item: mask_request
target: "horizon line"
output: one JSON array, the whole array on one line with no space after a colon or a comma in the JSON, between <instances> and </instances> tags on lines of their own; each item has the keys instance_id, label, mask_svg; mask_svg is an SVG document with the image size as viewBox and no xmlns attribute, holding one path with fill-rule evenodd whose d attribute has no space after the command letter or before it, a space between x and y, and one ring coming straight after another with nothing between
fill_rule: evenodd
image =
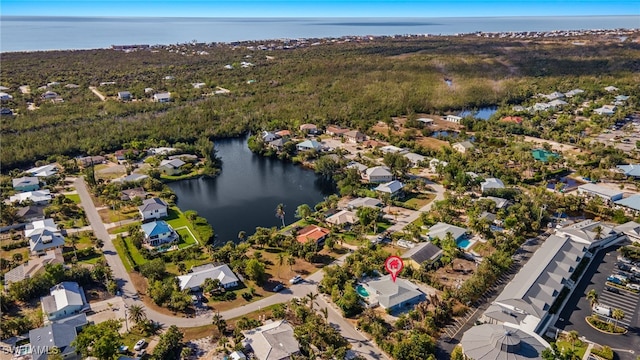
<instances>
[{"instance_id":1,"label":"horizon line","mask_svg":"<svg viewBox=\"0 0 640 360\"><path fill-rule=\"evenodd\" d=\"M45 18L178 18L201 19L297 19L319 19L334 18L356 19L360 18L365 19L417 19L452 18L565 18L570 17L574 18L583 17L627 17L640 15L640 11L635 14L609 14L587 15L512 15L490 16L315 16L317 17L309 16L147 16L143 15L127 16L121 16L109 15L105 16L95 15L19 15L15 14L11 15L4 14L0 14L0 18L9 17L28 17L32 18L36 17Z\"/></svg>"}]
</instances>

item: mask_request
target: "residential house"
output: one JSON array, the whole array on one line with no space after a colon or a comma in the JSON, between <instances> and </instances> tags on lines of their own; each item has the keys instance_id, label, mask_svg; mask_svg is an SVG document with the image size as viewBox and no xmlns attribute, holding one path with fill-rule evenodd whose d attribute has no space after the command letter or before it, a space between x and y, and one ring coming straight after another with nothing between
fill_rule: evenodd
<instances>
[{"instance_id":1,"label":"residential house","mask_svg":"<svg viewBox=\"0 0 640 360\"><path fill-rule=\"evenodd\" d=\"M619 90L619 89L613 86L608 86L604 88L606 90L604 91L611 92L615 92Z\"/></svg>"},{"instance_id":2,"label":"residential house","mask_svg":"<svg viewBox=\"0 0 640 360\"><path fill-rule=\"evenodd\" d=\"M417 121L426 125L430 125L434 123L434 120L430 118L418 118Z\"/></svg>"},{"instance_id":3,"label":"residential house","mask_svg":"<svg viewBox=\"0 0 640 360\"><path fill-rule=\"evenodd\" d=\"M401 191L404 186L404 184L399 181L395 180L379 185L373 190L383 193L391 195L392 197L396 197L400 195Z\"/></svg>"},{"instance_id":4,"label":"residential house","mask_svg":"<svg viewBox=\"0 0 640 360\"><path fill-rule=\"evenodd\" d=\"M495 204L496 209L501 209L506 208L510 205L510 201L506 199L498 197L490 196L485 196L480 198L477 200L482 200L484 199L493 201Z\"/></svg>"},{"instance_id":5,"label":"residential house","mask_svg":"<svg viewBox=\"0 0 640 360\"><path fill-rule=\"evenodd\" d=\"M128 183L137 183L149 178L149 176L145 174L135 173L135 172L121 178L115 179L114 178L113 182Z\"/></svg>"},{"instance_id":6,"label":"residential house","mask_svg":"<svg viewBox=\"0 0 640 360\"><path fill-rule=\"evenodd\" d=\"M438 247L430 242L422 242L405 252L402 256L405 264L414 268L415 269L419 269L424 264L433 264L439 260L443 253L443 250Z\"/></svg>"},{"instance_id":7,"label":"residential house","mask_svg":"<svg viewBox=\"0 0 640 360\"><path fill-rule=\"evenodd\" d=\"M485 211L479 215L478 219L482 221L486 221L490 224L497 224L497 222L499 222L496 215L492 213Z\"/></svg>"},{"instance_id":8,"label":"residential house","mask_svg":"<svg viewBox=\"0 0 640 360\"><path fill-rule=\"evenodd\" d=\"M56 285L50 289L50 295L41 298L41 302L44 316L46 317L48 321L53 321L68 317L79 313L89 308L87 300L86 300L83 288L77 282L63 282Z\"/></svg>"},{"instance_id":9,"label":"residential house","mask_svg":"<svg viewBox=\"0 0 640 360\"><path fill-rule=\"evenodd\" d=\"M366 169L363 175L363 179L364 179L371 183L382 183L391 181L393 179L393 175L387 167L381 166L377 166Z\"/></svg>"},{"instance_id":10,"label":"residential house","mask_svg":"<svg viewBox=\"0 0 640 360\"><path fill-rule=\"evenodd\" d=\"M400 148L392 145L388 145L380 148L380 149L383 154L390 153L404 153L407 151L405 150Z\"/></svg>"},{"instance_id":11,"label":"residential house","mask_svg":"<svg viewBox=\"0 0 640 360\"><path fill-rule=\"evenodd\" d=\"M273 149L277 151L281 151L283 149L284 145L287 141L283 138L279 138L277 139L272 141L268 143L268 146Z\"/></svg>"},{"instance_id":12,"label":"residential house","mask_svg":"<svg viewBox=\"0 0 640 360\"><path fill-rule=\"evenodd\" d=\"M52 100L57 98L60 96L55 92L51 91L47 91L41 95L41 98L44 100Z\"/></svg>"},{"instance_id":13,"label":"residential house","mask_svg":"<svg viewBox=\"0 0 640 360\"><path fill-rule=\"evenodd\" d=\"M372 198L368 197L363 197L365 198L357 198L353 200L352 200L347 204L347 208L351 210L357 209L361 207L369 207L371 208L378 207L382 206L382 202L381 202L377 199Z\"/></svg>"},{"instance_id":14,"label":"residential house","mask_svg":"<svg viewBox=\"0 0 640 360\"><path fill-rule=\"evenodd\" d=\"M578 187L578 193L581 195L594 197L596 196L601 198L607 203L614 202L623 198L623 192L619 190L591 183L587 183Z\"/></svg>"},{"instance_id":15,"label":"residential house","mask_svg":"<svg viewBox=\"0 0 640 360\"><path fill-rule=\"evenodd\" d=\"M460 153L464 154L468 151L470 151L474 149L474 145L469 141L461 141L463 142L458 142L452 145L453 149L454 149Z\"/></svg>"},{"instance_id":16,"label":"residential house","mask_svg":"<svg viewBox=\"0 0 640 360\"><path fill-rule=\"evenodd\" d=\"M118 91L117 97L119 100L126 101L131 100L132 96L130 92L128 91L120 91L119 93Z\"/></svg>"},{"instance_id":17,"label":"residential house","mask_svg":"<svg viewBox=\"0 0 640 360\"><path fill-rule=\"evenodd\" d=\"M294 335L294 328L285 320L280 320L276 321L268 320L265 324L251 330L243 331L244 337L242 341L243 347L250 352L251 350L256 360L288 360L300 354L300 349L299 344Z\"/></svg>"},{"instance_id":18,"label":"residential house","mask_svg":"<svg viewBox=\"0 0 640 360\"><path fill-rule=\"evenodd\" d=\"M554 107L547 103L535 103L531 109L535 112L540 111L545 111L549 110L553 108Z\"/></svg>"},{"instance_id":19,"label":"residential house","mask_svg":"<svg viewBox=\"0 0 640 360\"><path fill-rule=\"evenodd\" d=\"M595 113L599 115L608 115L606 116L612 115L614 114L616 110L616 106L614 105L603 105L602 107L595 109L594 108L594 113Z\"/></svg>"},{"instance_id":20,"label":"residential house","mask_svg":"<svg viewBox=\"0 0 640 360\"><path fill-rule=\"evenodd\" d=\"M187 289L191 291L200 291L206 279L218 279L222 288L229 289L239 286L240 282L238 278L229 267L227 264L217 265L211 264L207 264L197 267L193 267L189 273L181 276L177 277L181 291Z\"/></svg>"},{"instance_id":21,"label":"residential house","mask_svg":"<svg viewBox=\"0 0 640 360\"><path fill-rule=\"evenodd\" d=\"M143 221L154 219L159 219L168 216L168 204L159 198L155 197L154 198L146 199L144 200L142 205L138 207L138 209Z\"/></svg>"},{"instance_id":22,"label":"residential house","mask_svg":"<svg viewBox=\"0 0 640 360\"><path fill-rule=\"evenodd\" d=\"M13 99L12 95L9 94L4 92L0 92L0 101L7 101Z\"/></svg>"},{"instance_id":23,"label":"residential house","mask_svg":"<svg viewBox=\"0 0 640 360\"><path fill-rule=\"evenodd\" d=\"M243 352L239 351L234 351L229 354L229 359L232 360L246 360L247 358L245 354Z\"/></svg>"},{"instance_id":24,"label":"residential house","mask_svg":"<svg viewBox=\"0 0 640 360\"><path fill-rule=\"evenodd\" d=\"M346 167L348 169L355 169L361 176L365 173L368 168L366 165L360 163L355 161L352 161L348 163Z\"/></svg>"},{"instance_id":25,"label":"residential house","mask_svg":"<svg viewBox=\"0 0 640 360\"><path fill-rule=\"evenodd\" d=\"M553 100L548 103L551 107L556 108L560 108L565 105L567 105L567 102L559 99L554 99L556 100Z\"/></svg>"},{"instance_id":26,"label":"residential house","mask_svg":"<svg viewBox=\"0 0 640 360\"><path fill-rule=\"evenodd\" d=\"M291 136L291 131L289 130L280 130L275 132L276 136L287 139Z\"/></svg>"},{"instance_id":27,"label":"residential house","mask_svg":"<svg viewBox=\"0 0 640 360\"><path fill-rule=\"evenodd\" d=\"M134 187L136 188L122 190L121 193L121 200L124 201L130 201L135 199L136 198L145 199L149 194L141 187Z\"/></svg>"},{"instance_id":28,"label":"residential house","mask_svg":"<svg viewBox=\"0 0 640 360\"><path fill-rule=\"evenodd\" d=\"M273 132L271 131L263 131L261 135L261 138L263 142L270 142L275 140L279 137Z\"/></svg>"},{"instance_id":29,"label":"residential house","mask_svg":"<svg viewBox=\"0 0 640 360\"><path fill-rule=\"evenodd\" d=\"M144 89L145 94L150 94L154 92L154 89L149 87L148 87Z\"/></svg>"},{"instance_id":30,"label":"residential house","mask_svg":"<svg viewBox=\"0 0 640 360\"><path fill-rule=\"evenodd\" d=\"M523 118L519 116L505 116L507 117L503 117L500 121L502 122L509 123L522 124L523 120Z\"/></svg>"},{"instance_id":31,"label":"residential house","mask_svg":"<svg viewBox=\"0 0 640 360\"><path fill-rule=\"evenodd\" d=\"M206 87L206 83L200 82L196 83L192 83L193 88L196 89L201 89L205 87Z\"/></svg>"},{"instance_id":32,"label":"residential house","mask_svg":"<svg viewBox=\"0 0 640 360\"><path fill-rule=\"evenodd\" d=\"M422 164L426 162L427 157L414 153L410 152L403 155L406 158L410 161L413 167L418 167Z\"/></svg>"},{"instance_id":33,"label":"residential house","mask_svg":"<svg viewBox=\"0 0 640 360\"><path fill-rule=\"evenodd\" d=\"M329 224L338 227L343 227L357 223L359 220L357 216L354 212L346 210L342 210L326 218L325 221Z\"/></svg>"},{"instance_id":34,"label":"residential house","mask_svg":"<svg viewBox=\"0 0 640 360\"><path fill-rule=\"evenodd\" d=\"M84 156L86 157L81 157L77 158L78 164L83 167L85 168L93 165L105 163L107 161L105 157L103 156Z\"/></svg>"},{"instance_id":35,"label":"residential house","mask_svg":"<svg viewBox=\"0 0 640 360\"><path fill-rule=\"evenodd\" d=\"M46 251L45 255L31 258L25 263L21 264L5 273L4 276L4 282L5 286L30 278L44 270L46 265L60 264L64 264L64 260L61 247Z\"/></svg>"},{"instance_id":36,"label":"residential house","mask_svg":"<svg viewBox=\"0 0 640 360\"><path fill-rule=\"evenodd\" d=\"M26 225L25 230L25 237L29 239L30 250L33 255L44 255L49 249L61 248L65 245L65 241L58 227L55 223L53 219L49 218L44 220L38 220Z\"/></svg>"},{"instance_id":37,"label":"residential house","mask_svg":"<svg viewBox=\"0 0 640 360\"><path fill-rule=\"evenodd\" d=\"M629 165L619 165L618 164L617 169L626 175L626 176L631 177L638 179L640 179L640 164L631 164Z\"/></svg>"},{"instance_id":38,"label":"residential house","mask_svg":"<svg viewBox=\"0 0 640 360\"><path fill-rule=\"evenodd\" d=\"M44 210L45 206L37 206L28 206L22 207L17 210L16 215L26 222L31 222L44 219Z\"/></svg>"},{"instance_id":39,"label":"residential house","mask_svg":"<svg viewBox=\"0 0 640 360\"><path fill-rule=\"evenodd\" d=\"M472 327L463 334L460 344L465 358L477 360L543 360L542 352L551 346L542 337L534 333L517 328L506 324L484 324Z\"/></svg>"},{"instance_id":40,"label":"residential house","mask_svg":"<svg viewBox=\"0 0 640 360\"><path fill-rule=\"evenodd\" d=\"M360 143L366 140L366 135L357 130L354 130L346 132L343 135L345 138L347 142L355 144Z\"/></svg>"},{"instance_id":41,"label":"residential house","mask_svg":"<svg viewBox=\"0 0 640 360\"><path fill-rule=\"evenodd\" d=\"M614 202L617 208L621 207L629 214L635 215L640 213L640 194L636 194L626 198L618 200Z\"/></svg>"},{"instance_id":42,"label":"residential house","mask_svg":"<svg viewBox=\"0 0 640 360\"><path fill-rule=\"evenodd\" d=\"M504 183L499 179L495 178L486 178L485 181L480 184L481 186L481 192L486 192L490 190L499 189L504 189L505 187Z\"/></svg>"},{"instance_id":43,"label":"residential house","mask_svg":"<svg viewBox=\"0 0 640 360\"><path fill-rule=\"evenodd\" d=\"M368 282L362 285L369 294L366 300L371 306L379 305L381 308L386 309L391 312L396 312L401 311L425 300L426 296L417 285L408 280L401 278L397 278L393 281L390 274L376 280Z\"/></svg>"},{"instance_id":44,"label":"residential house","mask_svg":"<svg viewBox=\"0 0 640 360\"><path fill-rule=\"evenodd\" d=\"M429 168L431 172L436 173L440 167L445 168L447 165L448 167L448 162L439 160L439 159L434 158L429 161Z\"/></svg>"},{"instance_id":45,"label":"residential house","mask_svg":"<svg viewBox=\"0 0 640 360\"><path fill-rule=\"evenodd\" d=\"M622 95L618 95L614 98L615 102L623 103L627 101L630 97L631 96Z\"/></svg>"},{"instance_id":46,"label":"residential house","mask_svg":"<svg viewBox=\"0 0 640 360\"><path fill-rule=\"evenodd\" d=\"M28 173L32 175L32 176L41 177L48 177L54 175L58 172L58 167L54 164L47 164L49 165L45 165L32 168L26 171Z\"/></svg>"},{"instance_id":47,"label":"residential house","mask_svg":"<svg viewBox=\"0 0 640 360\"><path fill-rule=\"evenodd\" d=\"M564 98L565 96L564 94L556 91L550 94L544 95L543 96L549 100L554 100Z\"/></svg>"},{"instance_id":48,"label":"residential house","mask_svg":"<svg viewBox=\"0 0 640 360\"><path fill-rule=\"evenodd\" d=\"M6 108L2 107L4 108L0 108L0 116L13 116L14 114L12 110L8 108Z\"/></svg>"},{"instance_id":49,"label":"residential house","mask_svg":"<svg viewBox=\"0 0 640 360\"><path fill-rule=\"evenodd\" d=\"M350 130L348 129L333 125L331 125L326 128L325 133L332 136L341 136Z\"/></svg>"},{"instance_id":50,"label":"residential house","mask_svg":"<svg viewBox=\"0 0 640 360\"><path fill-rule=\"evenodd\" d=\"M307 151L309 150L322 151L322 144L314 140L306 140L296 145L296 149L299 151Z\"/></svg>"},{"instance_id":51,"label":"residential house","mask_svg":"<svg viewBox=\"0 0 640 360\"><path fill-rule=\"evenodd\" d=\"M17 191L25 192L30 191L34 191L39 189L40 185L38 177L22 177L18 178L12 179L13 189Z\"/></svg>"},{"instance_id":52,"label":"residential house","mask_svg":"<svg viewBox=\"0 0 640 360\"><path fill-rule=\"evenodd\" d=\"M76 360L81 358L71 344L81 330L88 322L85 314L80 314L50 324L46 326L30 330L29 337L31 353L28 359L33 360L45 360L49 359L49 352L43 350L57 348L61 357L66 360Z\"/></svg>"},{"instance_id":53,"label":"residential house","mask_svg":"<svg viewBox=\"0 0 640 360\"><path fill-rule=\"evenodd\" d=\"M310 241L314 241L318 246L322 246L326 238L330 233L330 230L314 225L309 225L297 231L297 235L296 238L298 242L302 243L306 243Z\"/></svg>"},{"instance_id":54,"label":"residential house","mask_svg":"<svg viewBox=\"0 0 640 360\"><path fill-rule=\"evenodd\" d=\"M182 171L181 167L186 164L185 162L180 159L175 158L177 159L167 160L162 160L159 167L159 170L168 175L177 175L181 173Z\"/></svg>"},{"instance_id":55,"label":"residential house","mask_svg":"<svg viewBox=\"0 0 640 360\"><path fill-rule=\"evenodd\" d=\"M460 123L463 118L459 116L453 115L446 115L444 119L446 121L454 123Z\"/></svg>"},{"instance_id":56,"label":"residential house","mask_svg":"<svg viewBox=\"0 0 640 360\"><path fill-rule=\"evenodd\" d=\"M179 151L179 149L171 147L157 147L155 148L149 148L146 152L150 155L169 155L178 151Z\"/></svg>"},{"instance_id":57,"label":"residential house","mask_svg":"<svg viewBox=\"0 0 640 360\"><path fill-rule=\"evenodd\" d=\"M574 89L570 91L566 93L565 92L565 97L570 98L582 93L584 93L584 90L580 89Z\"/></svg>"},{"instance_id":58,"label":"residential house","mask_svg":"<svg viewBox=\"0 0 640 360\"><path fill-rule=\"evenodd\" d=\"M121 149L116 151L115 151L114 155L116 159L120 164L124 163L127 159L127 154L134 155L138 155L139 152L137 150L127 149Z\"/></svg>"},{"instance_id":59,"label":"residential house","mask_svg":"<svg viewBox=\"0 0 640 360\"><path fill-rule=\"evenodd\" d=\"M301 125L300 126L300 130L301 132L314 135L318 133L318 129L316 125L312 124L303 124Z\"/></svg>"},{"instance_id":60,"label":"residential house","mask_svg":"<svg viewBox=\"0 0 640 360\"><path fill-rule=\"evenodd\" d=\"M158 93L153 95L153 100L154 102L163 103L167 103L171 101L171 94L168 92L164 92L166 93Z\"/></svg>"},{"instance_id":61,"label":"residential house","mask_svg":"<svg viewBox=\"0 0 640 360\"><path fill-rule=\"evenodd\" d=\"M21 203L27 201L29 201L37 205L48 204L52 200L52 196L49 189L41 189L43 190L30 191L26 192L18 193L12 196L10 196L9 201L12 203L16 202Z\"/></svg>"},{"instance_id":62,"label":"residential house","mask_svg":"<svg viewBox=\"0 0 640 360\"><path fill-rule=\"evenodd\" d=\"M469 233L468 229L445 223L439 222L434 225L430 227L427 236L432 240L436 238L442 240L446 238L447 234L451 234L452 238L457 242L457 241L462 239Z\"/></svg>"},{"instance_id":63,"label":"residential house","mask_svg":"<svg viewBox=\"0 0 640 360\"><path fill-rule=\"evenodd\" d=\"M154 247L164 244L173 242L178 240L179 238L178 234L175 231L169 224L162 220L158 220L156 221L150 222L142 224L141 227L145 237L145 242Z\"/></svg>"}]
</instances>

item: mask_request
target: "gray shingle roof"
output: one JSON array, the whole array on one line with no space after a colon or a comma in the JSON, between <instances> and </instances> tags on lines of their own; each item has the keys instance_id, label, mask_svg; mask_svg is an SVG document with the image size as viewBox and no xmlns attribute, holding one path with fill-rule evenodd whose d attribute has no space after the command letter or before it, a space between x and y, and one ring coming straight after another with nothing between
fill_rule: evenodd
<instances>
[{"instance_id":1,"label":"gray shingle roof","mask_svg":"<svg viewBox=\"0 0 640 360\"><path fill-rule=\"evenodd\" d=\"M403 258L409 258L416 262L416 263L421 264L426 261L435 261L444 252L440 248L436 246L429 242L425 242L417 245L413 248L409 250L404 253Z\"/></svg>"},{"instance_id":2,"label":"gray shingle roof","mask_svg":"<svg viewBox=\"0 0 640 360\"><path fill-rule=\"evenodd\" d=\"M414 284L407 280L398 277L395 282L392 280L390 275L386 275L378 280L372 281L367 283L367 286L376 291L377 297L379 304L385 308L391 308L405 302L410 301L424 295Z\"/></svg>"},{"instance_id":3,"label":"gray shingle roof","mask_svg":"<svg viewBox=\"0 0 640 360\"><path fill-rule=\"evenodd\" d=\"M428 236L433 239L434 238L445 239L448 232L450 232L455 240L456 240L463 236L468 230L464 228L441 222L439 222L432 226L429 230Z\"/></svg>"},{"instance_id":4,"label":"gray shingle roof","mask_svg":"<svg viewBox=\"0 0 640 360\"><path fill-rule=\"evenodd\" d=\"M13 187L21 187L33 185L38 185L40 180L36 177L19 177L21 178L16 178L12 180Z\"/></svg>"},{"instance_id":5,"label":"gray shingle roof","mask_svg":"<svg viewBox=\"0 0 640 360\"><path fill-rule=\"evenodd\" d=\"M71 342L76 338L77 334L76 327L79 326L75 321L65 322L56 322L44 327L34 329L29 331L29 338L32 349L51 349L52 347L56 347L60 349L61 354L64 357L76 352L74 348L70 346ZM34 351L32 355L33 360L45 360L49 357L45 351Z\"/></svg>"},{"instance_id":6,"label":"gray shingle roof","mask_svg":"<svg viewBox=\"0 0 640 360\"><path fill-rule=\"evenodd\" d=\"M260 360L279 360L290 359L292 354L296 354L300 351L298 342L295 338L292 326L288 324L284 319L266 324L262 326L244 332L245 338L243 341L244 347L252 347L255 357Z\"/></svg>"},{"instance_id":7,"label":"gray shingle roof","mask_svg":"<svg viewBox=\"0 0 640 360\"><path fill-rule=\"evenodd\" d=\"M236 283L240 280L226 264L215 266L212 264L207 264L209 265L202 266L192 269L193 272L177 277L179 281L181 290L196 288L201 286L207 278L217 279L221 281L222 286L226 287L230 284Z\"/></svg>"},{"instance_id":8,"label":"gray shingle roof","mask_svg":"<svg viewBox=\"0 0 640 360\"><path fill-rule=\"evenodd\" d=\"M479 326L475 326L465 332L461 340L461 345L466 356L475 360L529 360L542 359L542 351L550 345L541 338L533 334L507 326L492 324L484 324Z\"/></svg>"},{"instance_id":9,"label":"gray shingle roof","mask_svg":"<svg viewBox=\"0 0 640 360\"><path fill-rule=\"evenodd\" d=\"M154 197L154 198L144 200L142 205L137 208L141 211L141 212L166 209L168 205L161 199L159 198Z\"/></svg>"}]
</instances>

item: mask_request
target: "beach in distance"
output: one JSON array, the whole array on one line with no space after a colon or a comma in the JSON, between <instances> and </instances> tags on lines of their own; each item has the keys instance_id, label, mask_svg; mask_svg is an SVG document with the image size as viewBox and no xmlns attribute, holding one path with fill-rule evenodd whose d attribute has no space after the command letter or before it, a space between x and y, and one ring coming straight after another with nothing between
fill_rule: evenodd
<instances>
[{"instance_id":1,"label":"beach in distance","mask_svg":"<svg viewBox=\"0 0 640 360\"><path fill-rule=\"evenodd\" d=\"M639 28L638 16L582 16L560 17L495 17L421 18L179 18L157 17L58 17L36 16L1 16L0 21L0 52L60 50L106 48L112 45L133 44L146 44L150 45L184 43L196 40L200 42L226 42L290 38L320 38L371 35L375 36L417 34L448 35L478 32L527 32L565 30Z\"/></svg>"}]
</instances>

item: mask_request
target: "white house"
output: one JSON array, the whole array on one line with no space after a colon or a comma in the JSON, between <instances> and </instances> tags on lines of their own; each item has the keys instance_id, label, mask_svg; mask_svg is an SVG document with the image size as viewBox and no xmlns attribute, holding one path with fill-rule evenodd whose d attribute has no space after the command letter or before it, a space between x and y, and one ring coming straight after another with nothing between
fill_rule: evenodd
<instances>
[{"instance_id":1,"label":"white house","mask_svg":"<svg viewBox=\"0 0 640 360\"><path fill-rule=\"evenodd\" d=\"M387 167L379 166L375 166L377 167L372 167L367 169L363 174L363 178L371 183L382 183L391 181L393 179L393 175Z\"/></svg>"},{"instance_id":2,"label":"white house","mask_svg":"<svg viewBox=\"0 0 640 360\"><path fill-rule=\"evenodd\" d=\"M306 140L296 145L296 149L299 151L304 151L311 150L320 151L322 148L322 144L314 140Z\"/></svg>"},{"instance_id":3,"label":"white house","mask_svg":"<svg viewBox=\"0 0 640 360\"><path fill-rule=\"evenodd\" d=\"M616 106L612 105L603 105L602 107L595 109L594 108L594 113L598 114L599 115L612 115L614 114L616 110Z\"/></svg>"},{"instance_id":4,"label":"white house","mask_svg":"<svg viewBox=\"0 0 640 360\"><path fill-rule=\"evenodd\" d=\"M178 174L182 171L181 167L186 164L185 162L178 158L173 158L175 159L167 160L162 160L160 164L159 169L163 172L169 175L174 175Z\"/></svg>"},{"instance_id":5,"label":"white house","mask_svg":"<svg viewBox=\"0 0 640 360\"><path fill-rule=\"evenodd\" d=\"M404 153L404 157L408 159L411 163L413 167L417 167L422 163L426 161L426 157L415 153L410 152L405 154Z\"/></svg>"},{"instance_id":6,"label":"white house","mask_svg":"<svg viewBox=\"0 0 640 360\"><path fill-rule=\"evenodd\" d=\"M574 89L564 94L568 98L570 98L574 96L579 94L584 93L584 90L580 89Z\"/></svg>"},{"instance_id":7,"label":"white house","mask_svg":"<svg viewBox=\"0 0 640 360\"><path fill-rule=\"evenodd\" d=\"M489 190L497 189L501 189L505 188L505 186L503 182L499 179L495 178L486 178L485 181L480 184L481 186L481 190L483 193Z\"/></svg>"},{"instance_id":8,"label":"white house","mask_svg":"<svg viewBox=\"0 0 640 360\"><path fill-rule=\"evenodd\" d=\"M461 141L463 142L458 142L452 145L453 149L454 149L460 153L464 154L468 151L470 151L474 149L474 145L469 141Z\"/></svg>"},{"instance_id":9,"label":"white house","mask_svg":"<svg viewBox=\"0 0 640 360\"><path fill-rule=\"evenodd\" d=\"M224 264L216 266L213 264L208 264L192 268L190 272L187 274L177 277L181 291L187 289L191 291L196 291L201 290L206 279L218 279L222 287L226 289L237 287L240 283L238 278L229 267L227 264Z\"/></svg>"},{"instance_id":10,"label":"white house","mask_svg":"<svg viewBox=\"0 0 640 360\"><path fill-rule=\"evenodd\" d=\"M619 90L617 87L612 86L608 86L604 88L606 90L604 91L611 92L615 92Z\"/></svg>"},{"instance_id":11,"label":"white house","mask_svg":"<svg viewBox=\"0 0 640 360\"><path fill-rule=\"evenodd\" d=\"M156 102L162 103L166 103L171 101L171 94L168 92L164 92L166 93L158 93L153 95L153 101Z\"/></svg>"},{"instance_id":12,"label":"white house","mask_svg":"<svg viewBox=\"0 0 640 360\"><path fill-rule=\"evenodd\" d=\"M263 325L243 332L244 336L242 343L244 347L253 351L254 355L257 360L289 360L295 355L300 354L299 344L294 335L294 330L292 326L288 324L286 320L275 321L269 320Z\"/></svg>"},{"instance_id":13,"label":"white house","mask_svg":"<svg viewBox=\"0 0 640 360\"><path fill-rule=\"evenodd\" d=\"M392 181L379 185L373 190L380 192L389 194L392 196L397 196L404 186L404 184L396 180Z\"/></svg>"},{"instance_id":14,"label":"white house","mask_svg":"<svg viewBox=\"0 0 640 360\"><path fill-rule=\"evenodd\" d=\"M172 227L163 220L159 220L140 225L145 237L145 240L149 245L154 246L158 246L166 243L170 243L179 239L178 235Z\"/></svg>"},{"instance_id":15,"label":"white house","mask_svg":"<svg viewBox=\"0 0 640 360\"><path fill-rule=\"evenodd\" d=\"M359 220L355 213L347 210L342 210L326 218L325 221L329 224L335 226L341 226L350 225L358 222Z\"/></svg>"},{"instance_id":16,"label":"white house","mask_svg":"<svg viewBox=\"0 0 640 360\"><path fill-rule=\"evenodd\" d=\"M45 254L48 250L63 247L65 243L65 241L58 227L55 223L53 219L49 218L48 219L35 221L25 226L25 237L29 239L30 250L32 254L39 255Z\"/></svg>"},{"instance_id":17,"label":"white house","mask_svg":"<svg viewBox=\"0 0 640 360\"><path fill-rule=\"evenodd\" d=\"M263 131L261 135L261 139L265 142L270 142L276 140L278 137L274 132L270 131Z\"/></svg>"},{"instance_id":18,"label":"white house","mask_svg":"<svg viewBox=\"0 0 640 360\"><path fill-rule=\"evenodd\" d=\"M449 122L457 123L461 123L460 122L463 118L459 116L453 115L445 115L447 116L443 119Z\"/></svg>"},{"instance_id":19,"label":"white house","mask_svg":"<svg viewBox=\"0 0 640 360\"><path fill-rule=\"evenodd\" d=\"M435 173L437 172L439 167L445 168L448 164L448 162L439 160L439 159L434 158L429 161L429 167L431 172Z\"/></svg>"},{"instance_id":20,"label":"white house","mask_svg":"<svg viewBox=\"0 0 640 360\"><path fill-rule=\"evenodd\" d=\"M621 191L595 184L588 183L578 187L578 193L582 195L593 196L597 196L601 198L606 202L613 202L619 200L623 198L623 192Z\"/></svg>"},{"instance_id":21,"label":"white house","mask_svg":"<svg viewBox=\"0 0 640 360\"><path fill-rule=\"evenodd\" d=\"M41 298L41 302L44 314L49 321L57 320L77 314L87 308L88 306L83 289L77 282L63 282L56 285L50 289L50 295Z\"/></svg>"},{"instance_id":22,"label":"white house","mask_svg":"<svg viewBox=\"0 0 640 360\"><path fill-rule=\"evenodd\" d=\"M145 199L142 205L138 207L140 213L143 221L151 219L159 219L167 216L168 214L167 210L168 206L162 199L155 197L157 198Z\"/></svg>"},{"instance_id":23,"label":"white house","mask_svg":"<svg viewBox=\"0 0 640 360\"><path fill-rule=\"evenodd\" d=\"M381 152L385 154L388 153L402 153L406 150L404 150L398 147L392 145L388 145L380 148Z\"/></svg>"},{"instance_id":24,"label":"white house","mask_svg":"<svg viewBox=\"0 0 640 360\"><path fill-rule=\"evenodd\" d=\"M36 204L47 204L52 200L52 196L49 189L43 189L41 190L29 191L15 194L17 195L10 196L9 200L11 203L16 202L21 203L28 200Z\"/></svg>"},{"instance_id":25,"label":"white house","mask_svg":"<svg viewBox=\"0 0 640 360\"><path fill-rule=\"evenodd\" d=\"M12 180L13 188L17 191L34 191L39 189L39 179L36 177L19 177L21 178L16 178Z\"/></svg>"},{"instance_id":26,"label":"white house","mask_svg":"<svg viewBox=\"0 0 640 360\"><path fill-rule=\"evenodd\" d=\"M54 164L47 164L49 165L45 165L37 167L32 168L26 171L28 173L32 175L32 176L41 177L46 177L54 175L58 172L58 167Z\"/></svg>"}]
</instances>

